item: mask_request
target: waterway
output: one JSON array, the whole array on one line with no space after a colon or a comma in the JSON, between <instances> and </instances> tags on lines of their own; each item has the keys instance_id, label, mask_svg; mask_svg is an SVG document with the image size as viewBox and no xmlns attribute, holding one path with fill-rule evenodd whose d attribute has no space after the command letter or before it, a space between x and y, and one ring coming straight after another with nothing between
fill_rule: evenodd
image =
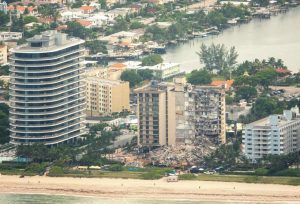
<instances>
[{"instance_id":1,"label":"waterway","mask_svg":"<svg viewBox=\"0 0 300 204\"><path fill-rule=\"evenodd\" d=\"M168 48L166 54L162 56L166 62L176 62L180 63L183 70L187 71L203 67L200 63L199 58L196 52L199 51L202 43L209 45L213 43L218 44L223 44L227 47L235 46L238 53L239 53L238 62L242 62L246 60L261 59L266 59L270 57L281 58L292 72L298 72L300 69L300 7L290 9L287 13L283 13L264 20L254 19L249 23L231 27L232 28L227 29L217 36L211 36L204 38L196 38L185 43Z\"/></svg>"}]
</instances>

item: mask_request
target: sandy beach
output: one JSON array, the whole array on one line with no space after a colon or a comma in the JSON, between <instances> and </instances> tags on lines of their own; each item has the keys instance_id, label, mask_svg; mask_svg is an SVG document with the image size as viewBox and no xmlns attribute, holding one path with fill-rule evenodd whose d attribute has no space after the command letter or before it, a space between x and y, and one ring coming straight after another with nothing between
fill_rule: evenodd
<instances>
[{"instance_id":1,"label":"sandy beach","mask_svg":"<svg viewBox=\"0 0 300 204\"><path fill-rule=\"evenodd\" d=\"M17 176L8 176L0 175L0 193L32 193L36 194L43 193L57 195L68 195L95 196L113 198L131 198L154 199L180 200L185 199L190 200L213 201L248 201L264 203L269 203L275 201L289 201L293 203L300 202L300 186L292 186L268 184L255 184L223 182L195 181L182 181L171 183L166 182L165 179L157 180L143 180L123 179L89 178L81 178L53 177L38 176L21 178Z\"/></svg>"}]
</instances>

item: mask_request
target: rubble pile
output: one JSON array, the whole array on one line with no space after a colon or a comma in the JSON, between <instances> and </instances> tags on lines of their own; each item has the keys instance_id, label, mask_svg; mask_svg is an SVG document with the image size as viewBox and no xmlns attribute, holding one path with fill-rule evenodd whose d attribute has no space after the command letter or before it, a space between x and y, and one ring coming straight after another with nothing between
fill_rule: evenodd
<instances>
[{"instance_id":1,"label":"rubble pile","mask_svg":"<svg viewBox=\"0 0 300 204\"><path fill-rule=\"evenodd\" d=\"M177 167L182 166L189 166L201 163L202 162L204 157L212 152L216 147L216 146L209 138L205 137L200 137L191 143L193 144L186 144L173 146L169 146L161 147L149 152L149 158L153 164L156 163L163 164L169 166Z\"/></svg>"}]
</instances>

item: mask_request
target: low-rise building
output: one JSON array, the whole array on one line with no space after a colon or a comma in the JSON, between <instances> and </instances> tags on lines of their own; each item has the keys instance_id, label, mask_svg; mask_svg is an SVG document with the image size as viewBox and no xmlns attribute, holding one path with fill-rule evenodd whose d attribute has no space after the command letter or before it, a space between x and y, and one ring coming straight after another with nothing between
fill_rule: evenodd
<instances>
[{"instance_id":1,"label":"low-rise building","mask_svg":"<svg viewBox=\"0 0 300 204\"><path fill-rule=\"evenodd\" d=\"M122 43L120 42L131 43L139 40L142 35L142 34L137 33L133 32L121 31L122 32L115 33L104 37L100 39L103 41L107 41L109 44Z\"/></svg>"},{"instance_id":2,"label":"low-rise building","mask_svg":"<svg viewBox=\"0 0 300 204\"><path fill-rule=\"evenodd\" d=\"M29 15L33 15L37 14L37 9L35 7L31 6L23 6L19 5L15 6L16 5L11 5L7 7L8 11L12 12L19 17L19 16L25 14L23 13L28 12Z\"/></svg>"},{"instance_id":3,"label":"low-rise building","mask_svg":"<svg viewBox=\"0 0 300 204\"><path fill-rule=\"evenodd\" d=\"M254 162L266 155L278 155L291 153L300 150L300 120L299 109L297 106L289 110L285 110L282 115L270 115L270 116L246 125L243 131L243 151L247 158L251 159Z\"/></svg>"},{"instance_id":4,"label":"low-rise building","mask_svg":"<svg viewBox=\"0 0 300 204\"><path fill-rule=\"evenodd\" d=\"M153 74L156 79L161 80L166 80L171 79L176 76L184 74L184 73L180 68L180 64L176 63L162 63L152 66L146 66L139 68L142 69L149 69L153 71Z\"/></svg>"},{"instance_id":5,"label":"low-rise building","mask_svg":"<svg viewBox=\"0 0 300 204\"><path fill-rule=\"evenodd\" d=\"M86 93L86 112L88 116L95 116L113 114L111 113L117 112L130 111L129 98L130 92L129 83L121 81L115 80L104 79L99 77L85 77L86 90L85 95Z\"/></svg>"},{"instance_id":6,"label":"low-rise building","mask_svg":"<svg viewBox=\"0 0 300 204\"><path fill-rule=\"evenodd\" d=\"M22 38L22 32L0 32L0 41L7 41L18 40Z\"/></svg>"},{"instance_id":7,"label":"low-rise building","mask_svg":"<svg viewBox=\"0 0 300 204\"><path fill-rule=\"evenodd\" d=\"M90 14L94 12L96 9L94 6L84 5L80 7L80 9L82 12L82 13L86 14Z\"/></svg>"},{"instance_id":8,"label":"low-rise building","mask_svg":"<svg viewBox=\"0 0 300 204\"><path fill-rule=\"evenodd\" d=\"M7 52L7 46L5 45L0 45L0 65L1 65L7 64L7 55L8 57Z\"/></svg>"}]
</instances>

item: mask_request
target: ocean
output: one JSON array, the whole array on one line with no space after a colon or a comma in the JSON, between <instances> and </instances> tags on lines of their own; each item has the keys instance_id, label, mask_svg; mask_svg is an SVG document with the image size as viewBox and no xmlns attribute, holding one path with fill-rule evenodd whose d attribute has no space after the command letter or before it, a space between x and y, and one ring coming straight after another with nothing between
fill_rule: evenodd
<instances>
[{"instance_id":1,"label":"ocean","mask_svg":"<svg viewBox=\"0 0 300 204\"><path fill-rule=\"evenodd\" d=\"M29 194L0 194L0 204L226 204L222 202L216 202L194 201L180 201L150 200L134 199L110 198L88 197L73 196L55 195L49 195ZM230 203L225 203L228 204Z\"/></svg>"},{"instance_id":2,"label":"ocean","mask_svg":"<svg viewBox=\"0 0 300 204\"><path fill-rule=\"evenodd\" d=\"M250 202L228 202L206 201L191 201L185 200L177 201L155 200L132 199L130 198L110 198L88 197L74 196L52 195L28 194L0 194L0 204L229 204L246 203ZM296 202L274 202L277 204L281 204L294 203ZM254 202L257 203L262 203L260 202ZM268 203L263 202L266 204Z\"/></svg>"}]
</instances>

